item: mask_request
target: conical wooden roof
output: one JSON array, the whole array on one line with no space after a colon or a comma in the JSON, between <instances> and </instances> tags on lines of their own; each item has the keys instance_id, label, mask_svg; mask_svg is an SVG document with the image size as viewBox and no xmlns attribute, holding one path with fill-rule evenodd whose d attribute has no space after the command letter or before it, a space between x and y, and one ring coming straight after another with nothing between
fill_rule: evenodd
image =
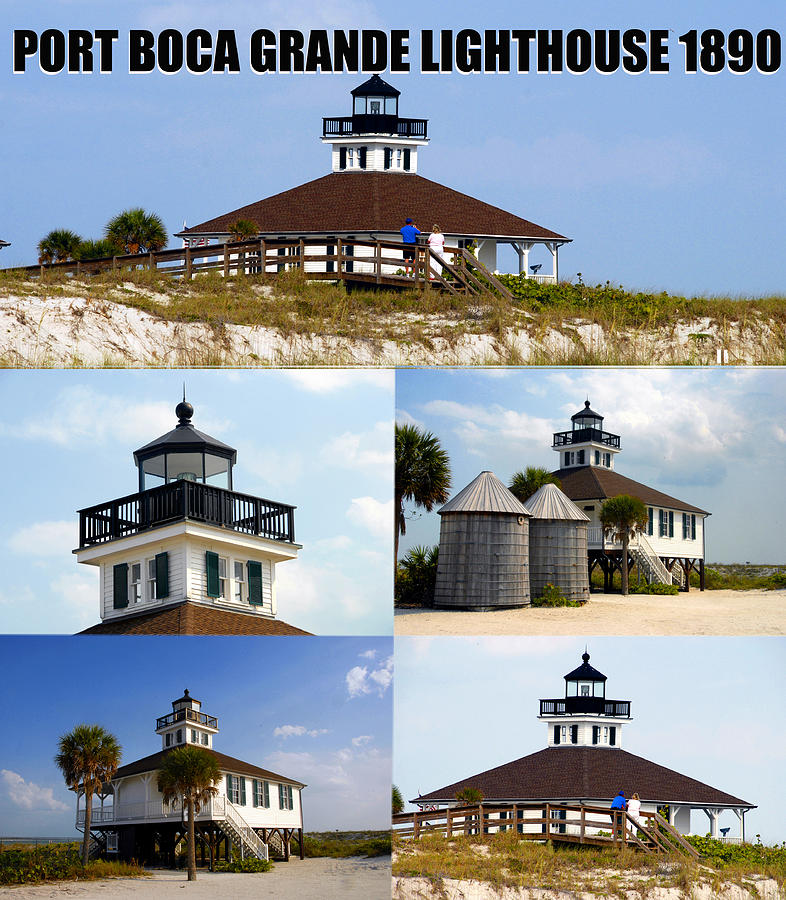
<instances>
[{"instance_id":1,"label":"conical wooden roof","mask_svg":"<svg viewBox=\"0 0 786 900\"><path fill-rule=\"evenodd\" d=\"M493 513L501 513L530 516L530 512L491 471L484 471L439 510L439 514L466 512Z\"/></svg>"},{"instance_id":2,"label":"conical wooden roof","mask_svg":"<svg viewBox=\"0 0 786 900\"><path fill-rule=\"evenodd\" d=\"M553 483L548 483L539 488L527 501L527 507L533 517L539 519L589 521L589 517L574 503Z\"/></svg>"}]
</instances>

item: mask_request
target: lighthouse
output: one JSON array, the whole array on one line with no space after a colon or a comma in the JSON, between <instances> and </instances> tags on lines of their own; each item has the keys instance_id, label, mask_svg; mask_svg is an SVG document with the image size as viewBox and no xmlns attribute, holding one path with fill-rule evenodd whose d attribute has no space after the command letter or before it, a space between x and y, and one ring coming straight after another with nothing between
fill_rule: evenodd
<instances>
[{"instance_id":1,"label":"lighthouse","mask_svg":"<svg viewBox=\"0 0 786 900\"><path fill-rule=\"evenodd\" d=\"M307 634L277 618L276 566L296 558L301 545L295 542L294 506L236 491L233 481L237 450L197 429L193 423L194 407L184 399L174 408L178 423L172 430L139 448L133 455L137 471L137 492L79 510L79 547L74 551L79 563L97 567L100 572L99 611L102 622L82 633L208 634Z\"/></svg>"}]
</instances>

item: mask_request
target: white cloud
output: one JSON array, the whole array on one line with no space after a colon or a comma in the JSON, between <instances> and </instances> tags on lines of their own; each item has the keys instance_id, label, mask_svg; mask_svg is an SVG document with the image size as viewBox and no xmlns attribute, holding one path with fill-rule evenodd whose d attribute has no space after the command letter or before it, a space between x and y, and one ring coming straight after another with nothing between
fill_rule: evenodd
<instances>
[{"instance_id":1,"label":"white cloud","mask_svg":"<svg viewBox=\"0 0 786 900\"><path fill-rule=\"evenodd\" d=\"M351 578L351 567L346 567L350 574L333 567L310 564L301 558L295 565L290 564L278 567L276 573L279 607L279 614L283 619L301 627L309 628L297 617L317 614L326 608L331 610L331 621L354 620L368 613L370 603L367 591Z\"/></svg>"},{"instance_id":2,"label":"white cloud","mask_svg":"<svg viewBox=\"0 0 786 900\"><path fill-rule=\"evenodd\" d=\"M375 693L381 698L390 686L393 678L393 657L389 656L378 669L370 669L366 666L355 666L346 673L345 680L350 699Z\"/></svg>"},{"instance_id":3,"label":"white cloud","mask_svg":"<svg viewBox=\"0 0 786 900\"><path fill-rule=\"evenodd\" d=\"M377 422L371 431L360 433L347 432L330 440L320 451L320 457L327 464L353 469L382 467L392 475L394 459L393 446L393 424L391 420Z\"/></svg>"},{"instance_id":4,"label":"white cloud","mask_svg":"<svg viewBox=\"0 0 786 900\"><path fill-rule=\"evenodd\" d=\"M350 507L346 512L347 518L356 525L367 530L376 537L393 539L393 500L381 502L369 496L352 499Z\"/></svg>"},{"instance_id":5,"label":"white cloud","mask_svg":"<svg viewBox=\"0 0 786 900\"><path fill-rule=\"evenodd\" d=\"M360 385L368 385L377 387L391 392L391 399L394 382L394 373L386 370L370 371L364 370L302 369L292 369L283 373L287 378L308 392L322 394L331 393L349 388L354 388Z\"/></svg>"},{"instance_id":6,"label":"white cloud","mask_svg":"<svg viewBox=\"0 0 786 900\"><path fill-rule=\"evenodd\" d=\"M353 542L351 538L345 535L337 535L333 537L320 539L310 544L310 548L324 550L328 552L332 552L338 550L344 550L348 549L352 546Z\"/></svg>"},{"instance_id":7,"label":"white cloud","mask_svg":"<svg viewBox=\"0 0 786 900\"><path fill-rule=\"evenodd\" d=\"M377 656L377 649L371 649L362 652L358 655L362 658L373 659Z\"/></svg>"},{"instance_id":8,"label":"white cloud","mask_svg":"<svg viewBox=\"0 0 786 900\"><path fill-rule=\"evenodd\" d=\"M54 797L53 788L41 787L33 782L27 781L19 774L3 768L0 772L0 780L4 785L11 801L17 806L23 809L30 810L65 811L69 809L68 805Z\"/></svg>"},{"instance_id":9,"label":"white cloud","mask_svg":"<svg viewBox=\"0 0 786 900\"><path fill-rule=\"evenodd\" d=\"M62 389L51 403L49 410L40 411L35 415L16 423L0 422L0 434L6 434L19 439L54 443L60 446L79 446L117 442L127 446L145 441L171 430L177 423L174 413L175 402L158 401L133 403L121 396L107 395L80 384ZM227 431L231 423L201 415L199 427L207 431Z\"/></svg>"},{"instance_id":10,"label":"white cloud","mask_svg":"<svg viewBox=\"0 0 786 900\"><path fill-rule=\"evenodd\" d=\"M11 536L8 541L9 546L14 552L26 555L66 558L78 542L78 536L77 527L74 521L45 521L26 526L20 529Z\"/></svg>"},{"instance_id":11,"label":"white cloud","mask_svg":"<svg viewBox=\"0 0 786 900\"><path fill-rule=\"evenodd\" d=\"M273 733L275 737L280 737L284 739L302 736L315 737L329 733L328 729L309 729L302 725L283 725L275 728Z\"/></svg>"},{"instance_id":12,"label":"white cloud","mask_svg":"<svg viewBox=\"0 0 786 900\"><path fill-rule=\"evenodd\" d=\"M361 735L353 738L351 740L353 747L360 747L368 745L369 743L373 741L373 736L369 735Z\"/></svg>"},{"instance_id":13,"label":"white cloud","mask_svg":"<svg viewBox=\"0 0 786 900\"><path fill-rule=\"evenodd\" d=\"M55 603L61 604L71 611L74 619L70 619L78 630L99 621L100 616L99 603L99 575L97 571L87 571L60 575L49 584L51 589Z\"/></svg>"},{"instance_id":14,"label":"white cloud","mask_svg":"<svg viewBox=\"0 0 786 900\"><path fill-rule=\"evenodd\" d=\"M306 464L303 455L293 450L283 451L278 451L272 447L244 444L238 447L239 458L242 458L244 469L257 477L273 492L279 489L281 485L291 485L301 482Z\"/></svg>"}]
</instances>

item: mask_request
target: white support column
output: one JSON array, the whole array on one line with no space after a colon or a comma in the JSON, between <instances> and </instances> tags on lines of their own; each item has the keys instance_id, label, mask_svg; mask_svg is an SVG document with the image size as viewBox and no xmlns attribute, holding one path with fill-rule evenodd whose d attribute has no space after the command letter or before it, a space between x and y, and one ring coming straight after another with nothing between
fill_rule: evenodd
<instances>
[{"instance_id":1,"label":"white support column","mask_svg":"<svg viewBox=\"0 0 786 900\"><path fill-rule=\"evenodd\" d=\"M745 811L738 808L734 808L733 811L739 819L740 825L740 839L743 844L745 840L744 817L744 813Z\"/></svg>"},{"instance_id":2,"label":"white support column","mask_svg":"<svg viewBox=\"0 0 786 900\"><path fill-rule=\"evenodd\" d=\"M555 283L558 279L558 246L556 242L546 242L545 246L546 246L552 256L552 273Z\"/></svg>"},{"instance_id":3,"label":"white support column","mask_svg":"<svg viewBox=\"0 0 786 900\"><path fill-rule=\"evenodd\" d=\"M477 254L477 258L489 271L494 272L497 267L497 254L496 241L492 239L487 239L478 241Z\"/></svg>"},{"instance_id":4,"label":"white support column","mask_svg":"<svg viewBox=\"0 0 786 900\"><path fill-rule=\"evenodd\" d=\"M717 839L718 837L718 828L719 810L704 809L705 812L708 816L710 823L710 833L711 837Z\"/></svg>"}]
</instances>

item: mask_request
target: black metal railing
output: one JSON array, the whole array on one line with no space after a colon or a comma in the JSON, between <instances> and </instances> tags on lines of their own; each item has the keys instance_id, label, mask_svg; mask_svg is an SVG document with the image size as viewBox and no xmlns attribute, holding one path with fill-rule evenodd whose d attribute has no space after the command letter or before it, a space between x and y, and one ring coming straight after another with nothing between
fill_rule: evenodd
<instances>
[{"instance_id":1,"label":"black metal railing","mask_svg":"<svg viewBox=\"0 0 786 900\"><path fill-rule=\"evenodd\" d=\"M554 434L553 447L558 447L593 441L610 447L619 448L620 444L620 436L597 429L591 428L583 428Z\"/></svg>"},{"instance_id":2,"label":"black metal railing","mask_svg":"<svg viewBox=\"0 0 786 900\"><path fill-rule=\"evenodd\" d=\"M378 114L361 114L356 116L338 117L323 117L323 137L336 137L367 134L371 133L380 134L388 134L404 137L427 139L427 119L412 119L400 118L394 115Z\"/></svg>"},{"instance_id":3,"label":"black metal railing","mask_svg":"<svg viewBox=\"0 0 786 900\"><path fill-rule=\"evenodd\" d=\"M180 709L162 717L157 718L156 723L156 730L175 723L185 721L193 722L213 728L217 728L217 718L205 714L192 709Z\"/></svg>"},{"instance_id":4,"label":"black metal railing","mask_svg":"<svg viewBox=\"0 0 786 900\"><path fill-rule=\"evenodd\" d=\"M197 482L175 481L167 484L79 511L80 520L79 547L83 548L118 539L151 528L186 519L198 521L276 540L295 542L294 513L295 507Z\"/></svg>"},{"instance_id":5,"label":"black metal railing","mask_svg":"<svg viewBox=\"0 0 786 900\"><path fill-rule=\"evenodd\" d=\"M547 699L540 699L540 716L547 716L552 715L595 714L617 717L630 717L630 701L620 701L594 697L568 697L570 698Z\"/></svg>"}]
</instances>

